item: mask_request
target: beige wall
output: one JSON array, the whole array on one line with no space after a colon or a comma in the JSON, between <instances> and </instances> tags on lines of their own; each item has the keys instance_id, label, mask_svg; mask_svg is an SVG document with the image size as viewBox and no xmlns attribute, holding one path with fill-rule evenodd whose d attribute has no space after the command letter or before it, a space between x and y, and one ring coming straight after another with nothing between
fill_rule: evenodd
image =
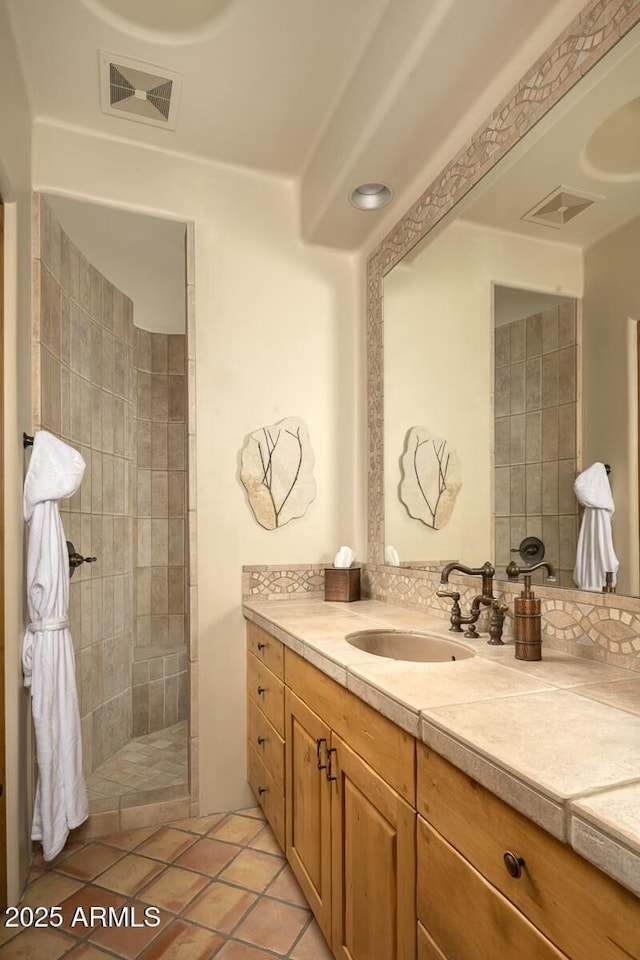
<instances>
[{"instance_id":1,"label":"beige wall","mask_svg":"<svg viewBox=\"0 0 640 960\"><path fill-rule=\"evenodd\" d=\"M582 283L581 253L578 249L517 236L457 220L423 249L409 265L400 265L384 279L385 419L385 541L397 547L401 560L461 558L465 563L479 564L493 555L492 515L493 453L489 439L493 434L493 283L578 296ZM434 532L409 516L397 497L398 463L407 429L414 424L424 425L456 447L462 463L463 483L451 520L444 529Z\"/></svg>"},{"instance_id":2,"label":"beige wall","mask_svg":"<svg viewBox=\"0 0 640 960\"><path fill-rule=\"evenodd\" d=\"M39 189L77 195L176 219L195 221L198 560L197 564L198 672L201 692L198 716L200 790L201 813L250 801L245 779L245 718L243 624L241 606L241 564L331 560L339 543L352 543L362 558L365 549L362 486L362 380L363 346L360 260L347 254L302 246L298 238L296 190L292 183L86 135L39 122L34 127L34 179ZM238 478L239 451L248 432L289 415L298 415L307 422L316 459L317 498L304 517L274 532L265 531L254 521Z\"/></svg>"},{"instance_id":3,"label":"beige wall","mask_svg":"<svg viewBox=\"0 0 640 960\"><path fill-rule=\"evenodd\" d=\"M28 696L22 685L20 654L25 619L24 602L22 492L23 464L22 431L30 428L30 159L31 143L29 105L4 7L0 3L0 191L5 203L4 408L5 505L4 520L5 544L5 699L8 895L10 903L15 903L26 880L30 855L30 798L29 786L30 728L28 716Z\"/></svg>"},{"instance_id":4,"label":"beige wall","mask_svg":"<svg viewBox=\"0 0 640 960\"><path fill-rule=\"evenodd\" d=\"M583 461L585 467L595 461L610 463L612 469L611 482L616 508L612 523L615 549L619 559L618 592L624 594L640 593L640 564L638 538L638 427L636 322L640 320L640 283L638 277L638 252L640 248L640 217L591 246L584 253L585 287L583 305Z\"/></svg>"}]
</instances>

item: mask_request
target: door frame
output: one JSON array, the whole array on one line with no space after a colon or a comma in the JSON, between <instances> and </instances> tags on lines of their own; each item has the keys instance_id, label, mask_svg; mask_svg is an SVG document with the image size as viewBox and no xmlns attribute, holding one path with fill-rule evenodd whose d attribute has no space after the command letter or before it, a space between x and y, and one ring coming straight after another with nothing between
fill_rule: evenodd
<instances>
[{"instance_id":1,"label":"door frame","mask_svg":"<svg viewBox=\"0 0 640 960\"><path fill-rule=\"evenodd\" d=\"M5 655L5 540L4 517L4 299L5 286L4 281L4 205L0 195L0 365L2 389L0 389L0 790L0 910L4 911L7 904L7 860L5 766L5 673L4 667Z\"/></svg>"}]
</instances>

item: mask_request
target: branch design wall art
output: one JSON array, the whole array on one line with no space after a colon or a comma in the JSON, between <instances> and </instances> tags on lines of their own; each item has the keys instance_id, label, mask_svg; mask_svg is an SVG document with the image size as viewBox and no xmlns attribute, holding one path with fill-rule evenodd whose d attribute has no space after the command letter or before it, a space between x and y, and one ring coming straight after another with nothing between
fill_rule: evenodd
<instances>
[{"instance_id":1,"label":"branch design wall art","mask_svg":"<svg viewBox=\"0 0 640 960\"><path fill-rule=\"evenodd\" d=\"M299 418L291 417L252 432L248 437L242 451L240 478L246 490L250 506L258 523L266 529L272 530L282 526L292 520L303 516L316 495L316 483L313 475L314 457L306 424Z\"/></svg>"},{"instance_id":2,"label":"branch design wall art","mask_svg":"<svg viewBox=\"0 0 640 960\"><path fill-rule=\"evenodd\" d=\"M404 452L401 459L402 478L399 487L399 495L410 516L419 520L427 526L435 530L443 528L450 520L458 493L462 485L462 474L460 461L456 452L445 439L435 436L426 427L414 426L407 433Z\"/></svg>"}]
</instances>

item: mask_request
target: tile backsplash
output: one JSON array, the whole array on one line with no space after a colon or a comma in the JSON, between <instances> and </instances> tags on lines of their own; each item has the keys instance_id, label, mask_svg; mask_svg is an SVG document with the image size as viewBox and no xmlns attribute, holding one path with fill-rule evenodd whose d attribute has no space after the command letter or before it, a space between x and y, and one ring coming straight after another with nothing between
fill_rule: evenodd
<instances>
[{"instance_id":1,"label":"tile backsplash","mask_svg":"<svg viewBox=\"0 0 640 960\"><path fill-rule=\"evenodd\" d=\"M542 641L550 647L578 656L640 671L640 601L635 598L540 586L534 589L542 601ZM361 574L362 599L374 599L419 610L448 621L450 612L450 602L435 595L440 586L440 573L436 570L418 570L363 563ZM243 566L243 600L302 599L306 596L322 600L324 593L324 564L275 565ZM513 599L522 591L522 583L496 582L496 592L508 605L509 611L505 623L504 638L508 643L512 637ZM462 609L468 608L478 591L478 583L465 576L453 573L449 581L460 592ZM478 631L487 635L486 612L478 622Z\"/></svg>"}]
</instances>

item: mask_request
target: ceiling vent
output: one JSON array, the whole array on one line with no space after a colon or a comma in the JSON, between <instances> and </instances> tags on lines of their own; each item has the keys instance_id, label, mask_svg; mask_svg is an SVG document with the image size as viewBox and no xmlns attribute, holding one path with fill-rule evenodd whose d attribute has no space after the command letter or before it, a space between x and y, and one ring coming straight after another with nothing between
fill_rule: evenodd
<instances>
[{"instance_id":1,"label":"ceiling vent","mask_svg":"<svg viewBox=\"0 0 640 960\"><path fill-rule=\"evenodd\" d=\"M521 218L522 220L557 229L562 229L566 224L603 197L586 194L582 192L560 186L535 206Z\"/></svg>"},{"instance_id":2,"label":"ceiling vent","mask_svg":"<svg viewBox=\"0 0 640 960\"><path fill-rule=\"evenodd\" d=\"M102 51L100 55L101 104L104 113L174 130L182 76L170 70Z\"/></svg>"}]
</instances>

